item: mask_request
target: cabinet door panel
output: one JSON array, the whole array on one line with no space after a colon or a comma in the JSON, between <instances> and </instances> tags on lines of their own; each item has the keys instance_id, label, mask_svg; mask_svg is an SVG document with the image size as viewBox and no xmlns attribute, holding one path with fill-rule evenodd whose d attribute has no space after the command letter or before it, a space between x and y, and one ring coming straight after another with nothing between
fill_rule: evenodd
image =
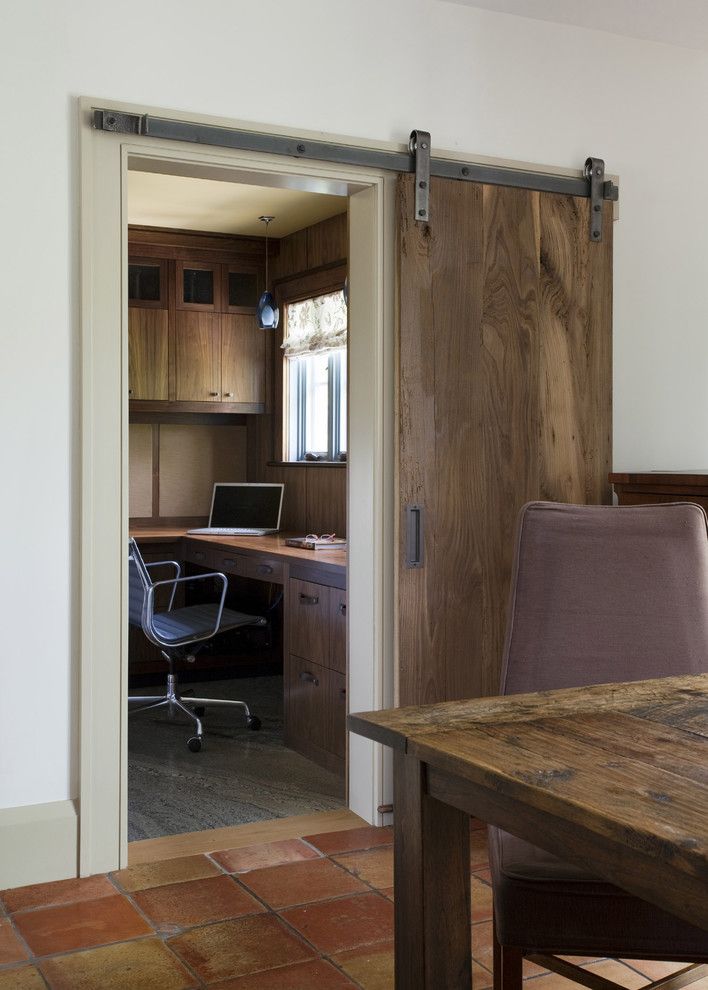
<instances>
[{"instance_id":1,"label":"cabinet door panel","mask_svg":"<svg viewBox=\"0 0 708 990\"><path fill-rule=\"evenodd\" d=\"M220 368L220 353L221 349L219 316L211 313L177 311L176 316L175 353L175 370L176 380L175 397L177 401L195 401L216 402L221 401Z\"/></svg>"},{"instance_id":2,"label":"cabinet door panel","mask_svg":"<svg viewBox=\"0 0 708 990\"><path fill-rule=\"evenodd\" d=\"M133 308L129 310L129 395L131 399L154 400L168 400L168 310Z\"/></svg>"},{"instance_id":3,"label":"cabinet door panel","mask_svg":"<svg viewBox=\"0 0 708 990\"><path fill-rule=\"evenodd\" d=\"M231 402L265 403L266 347L266 332L258 328L255 317L251 315L222 315L221 320L222 352L221 352L223 400Z\"/></svg>"},{"instance_id":4,"label":"cabinet door panel","mask_svg":"<svg viewBox=\"0 0 708 990\"><path fill-rule=\"evenodd\" d=\"M330 594L330 667L341 674L346 674L347 631L346 608L346 590L332 588Z\"/></svg>"},{"instance_id":5,"label":"cabinet door panel","mask_svg":"<svg viewBox=\"0 0 708 990\"><path fill-rule=\"evenodd\" d=\"M331 717L329 710L330 693L329 672L315 663L295 656L289 655L287 667L287 729L289 737L308 742L322 750L326 750L331 731L330 727Z\"/></svg>"},{"instance_id":6,"label":"cabinet door panel","mask_svg":"<svg viewBox=\"0 0 708 990\"><path fill-rule=\"evenodd\" d=\"M330 588L325 586L291 578L289 588L289 628L290 638L289 651L299 656L325 666L329 663L329 605Z\"/></svg>"},{"instance_id":7,"label":"cabinet door panel","mask_svg":"<svg viewBox=\"0 0 708 990\"><path fill-rule=\"evenodd\" d=\"M329 712L329 722L328 726L329 736L326 742L326 749L342 759L346 757L346 719L347 709L346 686L346 677L331 670L329 680L330 693Z\"/></svg>"}]
</instances>

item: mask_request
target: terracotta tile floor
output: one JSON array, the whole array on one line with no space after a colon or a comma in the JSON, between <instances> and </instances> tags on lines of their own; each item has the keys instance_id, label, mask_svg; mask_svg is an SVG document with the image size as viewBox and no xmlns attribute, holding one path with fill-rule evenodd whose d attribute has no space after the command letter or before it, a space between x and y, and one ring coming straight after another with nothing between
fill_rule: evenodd
<instances>
[{"instance_id":1,"label":"terracotta tile floor","mask_svg":"<svg viewBox=\"0 0 708 990\"><path fill-rule=\"evenodd\" d=\"M0 892L0 990L195 990L206 987L225 990L386 990L393 987L393 893L391 829L353 829L192 856L129 868L110 875L39 885ZM472 854L474 983L476 990L492 987L491 900L484 828L473 830ZM583 959L584 966L633 990L680 967L670 963ZM529 990L574 990L577 986L528 962L524 965ZM708 979L693 984L693 990L708 990Z\"/></svg>"}]
</instances>

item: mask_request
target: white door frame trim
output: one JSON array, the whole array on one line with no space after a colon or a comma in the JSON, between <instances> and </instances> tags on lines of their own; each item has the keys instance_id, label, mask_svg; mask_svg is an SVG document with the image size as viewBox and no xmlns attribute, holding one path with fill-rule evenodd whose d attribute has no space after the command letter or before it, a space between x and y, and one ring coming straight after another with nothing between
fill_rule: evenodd
<instances>
[{"instance_id":1,"label":"white door frame trim","mask_svg":"<svg viewBox=\"0 0 708 990\"><path fill-rule=\"evenodd\" d=\"M79 823L80 875L108 871L127 864L127 607L128 460L127 339L127 237L126 180L130 157L231 171L286 182L310 181L321 188L345 188L350 193L350 430L348 511L349 515L349 616L356 616L349 629L350 674L348 692L350 710L376 709L393 703L393 436L394 370L393 347L393 176L380 170L294 161L273 156L191 146L144 137L109 134L92 129L92 108L97 106L132 113L145 113L282 134L287 130L90 98L79 99L81 159L81 515ZM390 777L382 748L358 737L349 737L350 808L370 823L384 823L378 807L391 802Z\"/></svg>"}]
</instances>

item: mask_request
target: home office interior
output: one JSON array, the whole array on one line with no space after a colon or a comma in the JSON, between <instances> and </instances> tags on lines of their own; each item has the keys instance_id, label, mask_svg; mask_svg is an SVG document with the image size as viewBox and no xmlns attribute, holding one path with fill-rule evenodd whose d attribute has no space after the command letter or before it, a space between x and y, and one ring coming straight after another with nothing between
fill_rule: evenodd
<instances>
[{"instance_id":1,"label":"home office interior","mask_svg":"<svg viewBox=\"0 0 708 990\"><path fill-rule=\"evenodd\" d=\"M129 639L128 838L132 841L340 808L346 804L347 267L348 261L347 197L134 169L128 173L129 484L131 610ZM304 545L288 545L289 538L315 537Z\"/></svg>"}]
</instances>

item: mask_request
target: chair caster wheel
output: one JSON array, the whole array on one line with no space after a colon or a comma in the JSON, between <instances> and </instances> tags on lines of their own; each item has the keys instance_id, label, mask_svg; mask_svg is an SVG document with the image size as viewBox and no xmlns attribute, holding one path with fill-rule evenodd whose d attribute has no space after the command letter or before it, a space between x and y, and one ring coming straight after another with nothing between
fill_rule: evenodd
<instances>
[{"instance_id":1,"label":"chair caster wheel","mask_svg":"<svg viewBox=\"0 0 708 990\"><path fill-rule=\"evenodd\" d=\"M250 715L247 720L247 727L253 731L257 731L261 729L261 720L256 716Z\"/></svg>"},{"instance_id":2,"label":"chair caster wheel","mask_svg":"<svg viewBox=\"0 0 708 990\"><path fill-rule=\"evenodd\" d=\"M198 706L193 709L195 715L200 718L205 715L206 710L204 706Z\"/></svg>"},{"instance_id":3,"label":"chair caster wheel","mask_svg":"<svg viewBox=\"0 0 708 990\"><path fill-rule=\"evenodd\" d=\"M190 738L187 742L188 749L192 752L199 752L202 748L202 740L200 736L196 736Z\"/></svg>"}]
</instances>

